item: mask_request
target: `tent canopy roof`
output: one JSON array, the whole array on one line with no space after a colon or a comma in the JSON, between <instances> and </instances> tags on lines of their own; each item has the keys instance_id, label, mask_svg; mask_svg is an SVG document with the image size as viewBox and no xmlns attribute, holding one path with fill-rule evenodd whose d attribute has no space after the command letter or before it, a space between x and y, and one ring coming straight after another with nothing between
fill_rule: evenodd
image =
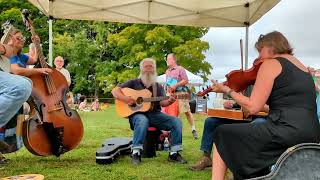
<instances>
[{"instance_id":1,"label":"tent canopy roof","mask_svg":"<svg viewBox=\"0 0 320 180\"><path fill-rule=\"evenodd\" d=\"M89 0L28 0L48 16L51 16L55 18L66 19L91 20L97 20L115 22L153 24L180 25L185 26L214 27L241 27L253 24L255 22L279 2L281 0Z\"/></svg>"}]
</instances>

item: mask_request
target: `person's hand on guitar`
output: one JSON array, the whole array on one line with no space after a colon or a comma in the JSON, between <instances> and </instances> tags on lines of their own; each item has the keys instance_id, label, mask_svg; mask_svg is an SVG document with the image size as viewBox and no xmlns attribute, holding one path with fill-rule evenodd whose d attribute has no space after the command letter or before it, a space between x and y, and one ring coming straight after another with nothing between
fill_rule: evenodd
<instances>
[{"instance_id":1,"label":"person's hand on guitar","mask_svg":"<svg viewBox=\"0 0 320 180\"><path fill-rule=\"evenodd\" d=\"M125 101L128 105L132 105L136 104L136 100L129 96L126 96L126 101Z\"/></svg>"},{"instance_id":2,"label":"person's hand on guitar","mask_svg":"<svg viewBox=\"0 0 320 180\"><path fill-rule=\"evenodd\" d=\"M175 102L176 100L175 96L173 95L175 94L170 94L170 96L168 100L169 104L171 104Z\"/></svg>"}]
</instances>

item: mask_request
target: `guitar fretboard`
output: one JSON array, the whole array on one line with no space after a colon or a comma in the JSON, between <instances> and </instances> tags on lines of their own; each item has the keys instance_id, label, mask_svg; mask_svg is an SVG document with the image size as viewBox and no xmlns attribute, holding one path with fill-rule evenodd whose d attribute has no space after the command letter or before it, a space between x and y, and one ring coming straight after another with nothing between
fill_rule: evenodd
<instances>
[{"instance_id":1,"label":"guitar fretboard","mask_svg":"<svg viewBox=\"0 0 320 180\"><path fill-rule=\"evenodd\" d=\"M169 99L169 96L162 96L158 97L153 97L147 98L143 98L143 102L153 102L160 101L164 100ZM180 95L175 95L175 98L178 99L189 99L189 94L178 94Z\"/></svg>"}]
</instances>

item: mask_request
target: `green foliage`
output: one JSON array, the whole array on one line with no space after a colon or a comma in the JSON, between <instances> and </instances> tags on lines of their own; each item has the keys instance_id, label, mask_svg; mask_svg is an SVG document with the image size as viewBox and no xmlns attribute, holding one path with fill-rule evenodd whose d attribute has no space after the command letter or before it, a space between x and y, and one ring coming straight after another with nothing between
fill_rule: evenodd
<instances>
[{"instance_id":1,"label":"green foliage","mask_svg":"<svg viewBox=\"0 0 320 180\"><path fill-rule=\"evenodd\" d=\"M205 57L202 53L209 48L208 42L204 42L199 39L201 37L206 33L208 29L204 28L169 26L134 24L123 29L120 33L112 34L108 35L108 42L111 49L113 50L112 55L116 63L116 67L121 68L117 78L109 77L114 74L109 74L104 77L104 83L106 87L113 87L117 84L128 80L133 76L126 76L130 73L135 73L134 76L137 76L139 72L139 63L143 58L150 57L154 58L157 62L157 68L158 74L164 73L167 68L165 60L165 55L172 52L176 53L179 60L178 63L183 66L191 72L200 74L205 79L210 73L211 65L204 61ZM132 70L128 70L129 67Z\"/></svg>"},{"instance_id":2,"label":"green foliage","mask_svg":"<svg viewBox=\"0 0 320 180\"><path fill-rule=\"evenodd\" d=\"M164 73L167 68L165 60L166 54L173 52L178 56L178 63L190 71L201 76L206 80L212 68L208 62L204 61L205 57L203 53L209 48L209 43L199 40L208 30L207 28L189 27L162 25L150 25L100 22L72 20L53 20L53 26L54 40L53 53L54 57L59 55L64 57L66 68L70 71L72 78L71 90L75 93L81 93L90 96L96 95L104 93L104 96L110 96L110 91L118 84L138 76L139 72L139 64L141 60L147 57L154 58L157 62L157 68L158 74ZM0 24L10 19L14 20L13 25L18 28L23 30L25 29L21 18L21 10L25 8L29 9L34 23L35 30L39 34L45 56L48 52L48 18L26 0L0 0ZM27 39L26 44L30 43L30 32L23 32Z\"/></svg>"},{"instance_id":3,"label":"green foliage","mask_svg":"<svg viewBox=\"0 0 320 180\"><path fill-rule=\"evenodd\" d=\"M26 0L0 0L0 25L1 25L8 20L10 20L15 28L17 28L21 30L26 38L26 44L32 43L31 42L31 33L27 32L24 24L22 20L22 18L21 11L24 9L28 9L30 12L30 18L33 22L33 24L36 30L36 32L39 36L40 37L44 53L45 54L49 53L48 52L48 44L49 46L48 37L48 28L47 17L43 15L40 11ZM2 36L2 32L1 31L0 36Z\"/></svg>"}]
</instances>

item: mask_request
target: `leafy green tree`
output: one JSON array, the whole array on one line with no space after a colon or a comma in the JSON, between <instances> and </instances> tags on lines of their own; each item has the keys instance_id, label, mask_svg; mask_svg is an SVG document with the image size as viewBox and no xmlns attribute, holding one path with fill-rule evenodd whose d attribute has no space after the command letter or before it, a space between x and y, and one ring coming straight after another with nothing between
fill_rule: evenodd
<instances>
[{"instance_id":1,"label":"leafy green tree","mask_svg":"<svg viewBox=\"0 0 320 180\"><path fill-rule=\"evenodd\" d=\"M53 21L54 45L53 49L54 57L60 55L64 57L68 69L72 76L73 83L71 89L75 93L79 92L89 95L104 93L108 96L110 95L110 90L118 84L138 76L139 70L139 64L142 59L148 57L154 58L157 62L157 68L158 74L164 73L167 68L165 60L166 54L173 52L178 56L178 63L190 71L202 76L206 80L211 68L210 64L204 61L205 57L203 53L209 48L209 43L199 40L208 30L207 28L155 25L130 24L71 20L55 20ZM1 24L8 20L12 20L14 26L22 30L27 39L26 45L30 43L30 33L25 31L24 25L21 18L21 11L26 8L30 10L32 20L37 33L40 37L45 56L48 52L48 18L26 0L0 0L0 22Z\"/></svg>"},{"instance_id":2,"label":"leafy green tree","mask_svg":"<svg viewBox=\"0 0 320 180\"><path fill-rule=\"evenodd\" d=\"M108 41L109 49L111 52L111 60L104 62L104 66L99 68L99 75L98 79L105 92L109 92L112 88L118 84L138 76L139 70L139 64L142 59L148 57L154 58L157 62L157 70L159 74L164 73L167 68L165 60L166 54L173 52L178 56L178 63L190 71L201 75L205 80L210 72L211 66L209 63L204 61L205 57L202 53L209 48L208 43L200 40L200 38L209 30L205 28L185 27L173 26L147 25L136 24L125 27L121 32L108 35Z\"/></svg>"}]
</instances>

